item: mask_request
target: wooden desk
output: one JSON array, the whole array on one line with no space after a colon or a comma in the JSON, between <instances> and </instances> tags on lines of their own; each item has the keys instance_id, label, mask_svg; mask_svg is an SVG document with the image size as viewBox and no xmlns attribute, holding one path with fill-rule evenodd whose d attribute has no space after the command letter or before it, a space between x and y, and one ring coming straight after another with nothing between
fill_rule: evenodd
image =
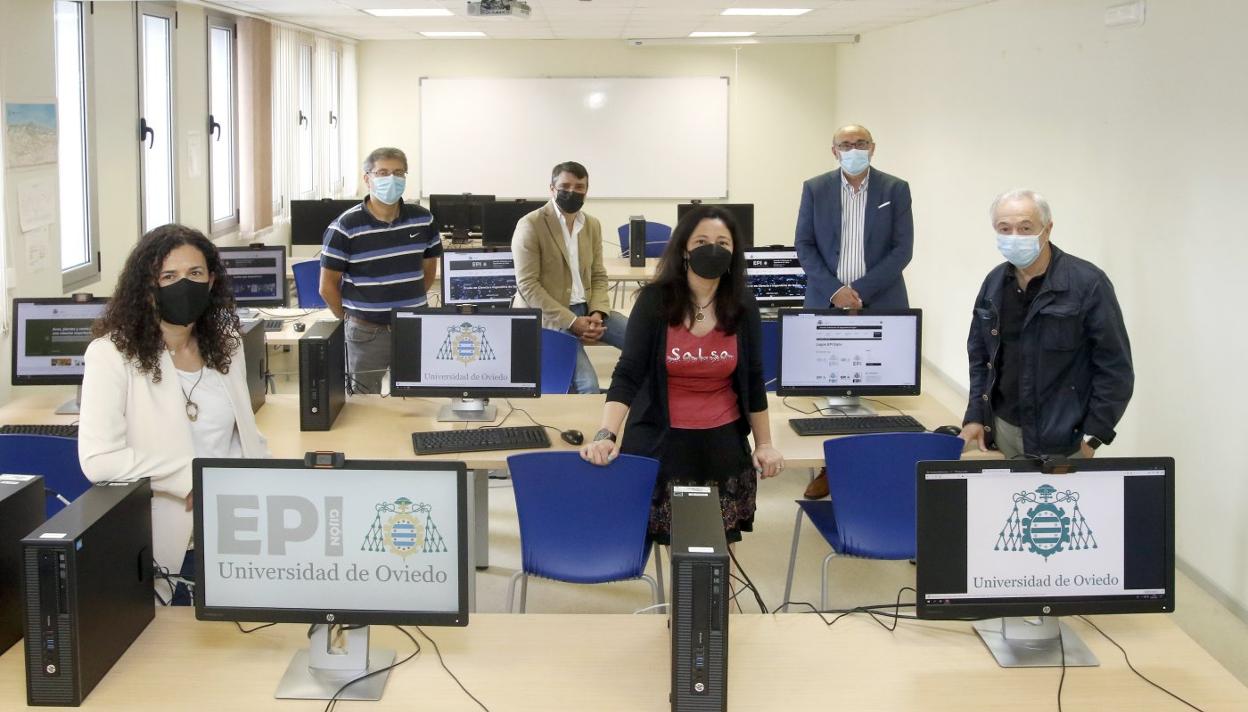
<instances>
[{"instance_id":1,"label":"wooden desk","mask_svg":"<svg viewBox=\"0 0 1248 712\"><path fill-rule=\"evenodd\" d=\"M654 277L659 258L647 258L645 267L632 267L629 263L629 257L604 257L603 262L608 281L631 281L646 282Z\"/></svg>"},{"instance_id":2,"label":"wooden desk","mask_svg":"<svg viewBox=\"0 0 1248 712\"><path fill-rule=\"evenodd\" d=\"M264 333L267 346L296 345L303 333L294 330L294 324L301 323L307 327L320 320L335 320L329 308L309 309L273 307L256 308L256 316L261 319L283 319L283 325L280 331Z\"/></svg>"},{"instance_id":3,"label":"wooden desk","mask_svg":"<svg viewBox=\"0 0 1248 712\"><path fill-rule=\"evenodd\" d=\"M848 617L829 629L814 615L731 615L728 708L733 711L898 710L927 712L1055 708L1058 669L1000 669L967 623L904 622L892 634L860 616ZM670 710L670 640L664 615L523 615L473 615L467 628L424 628L438 643L450 671L493 712L559 711L641 712ZM296 649L307 644L304 625L280 625L244 636L232 624L195 621L192 609L164 609L86 699L83 710L116 711L323 710L325 702L275 700L271 695ZM1140 671L1208 712L1248 709L1248 691L1168 618L1159 616L1097 616L1096 623L1123 645ZM1101 667L1067 669L1062 701L1068 710L1168 710L1182 707L1129 672L1120 653L1087 625L1077 620L1072 625L1100 659ZM478 710L440 667L430 644L409 628L423 647L421 655L392 672L381 701L367 704L368 710ZM0 657L0 709L25 708L23 653L20 643ZM413 647L393 628L373 626L373 645L396 649L401 660Z\"/></svg>"}]
</instances>

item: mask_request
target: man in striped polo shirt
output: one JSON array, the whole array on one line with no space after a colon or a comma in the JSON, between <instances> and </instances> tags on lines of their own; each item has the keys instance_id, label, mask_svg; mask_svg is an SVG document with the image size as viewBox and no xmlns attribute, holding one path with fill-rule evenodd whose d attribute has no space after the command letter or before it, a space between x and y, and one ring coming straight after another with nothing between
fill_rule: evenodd
<instances>
[{"instance_id":1,"label":"man in striped polo shirt","mask_svg":"<svg viewBox=\"0 0 1248 712\"><path fill-rule=\"evenodd\" d=\"M325 232L321 256L320 292L332 312L345 322L348 381L352 393L380 393L383 377L390 365L391 333L391 309L426 306L426 293L436 276L437 265L442 251L439 231L432 214L419 205L402 202L408 165L405 154L397 148L383 147L371 152L364 164L364 179L370 195L334 220Z\"/></svg>"}]
</instances>

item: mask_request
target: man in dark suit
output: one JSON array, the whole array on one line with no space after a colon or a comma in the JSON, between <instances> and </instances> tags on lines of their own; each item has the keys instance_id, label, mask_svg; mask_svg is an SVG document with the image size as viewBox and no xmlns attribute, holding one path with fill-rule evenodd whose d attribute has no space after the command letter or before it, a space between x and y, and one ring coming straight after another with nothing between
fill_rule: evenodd
<instances>
[{"instance_id":1,"label":"man in dark suit","mask_svg":"<svg viewBox=\"0 0 1248 712\"><path fill-rule=\"evenodd\" d=\"M834 133L833 153L841 164L838 169L807 180L804 184L797 223L795 243L801 265L807 274L806 308L899 309L908 307L908 298L902 272L911 259L913 244L913 223L909 185L905 181L869 166L875 145L869 131L862 126L848 125Z\"/></svg>"},{"instance_id":2,"label":"man in dark suit","mask_svg":"<svg viewBox=\"0 0 1248 712\"><path fill-rule=\"evenodd\" d=\"M804 306L808 308L881 309L908 309L908 297L902 273L913 253L913 221L909 186L905 181L869 166L875 147L870 131L860 125L847 125L834 133L833 152L841 167L805 181L797 221L795 244L801 266L808 275ZM828 496L826 470L822 470L806 489L805 497L812 499Z\"/></svg>"}]
</instances>

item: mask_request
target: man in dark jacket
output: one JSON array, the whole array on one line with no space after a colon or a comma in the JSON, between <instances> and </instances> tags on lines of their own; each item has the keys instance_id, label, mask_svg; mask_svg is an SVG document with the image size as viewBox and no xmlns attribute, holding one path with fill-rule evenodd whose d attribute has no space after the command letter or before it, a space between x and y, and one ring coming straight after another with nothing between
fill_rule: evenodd
<instances>
[{"instance_id":1,"label":"man in dark jacket","mask_svg":"<svg viewBox=\"0 0 1248 712\"><path fill-rule=\"evenodd\" d=\"M1093 264L1062 251L1050 243L1053 224L1048 202L1036 192L1021 190L1001 194L992 204L991 215L999 249L1007 261L990 271L976 299L968 341L970 369L970 395L961 437L985 450L993 445L1008 457L1041 456L1091 457L1100 445L1110 443L1132 394L1134 378L1130 347L1122 315L1109 278Z\"/></svg>"}]
</instances>

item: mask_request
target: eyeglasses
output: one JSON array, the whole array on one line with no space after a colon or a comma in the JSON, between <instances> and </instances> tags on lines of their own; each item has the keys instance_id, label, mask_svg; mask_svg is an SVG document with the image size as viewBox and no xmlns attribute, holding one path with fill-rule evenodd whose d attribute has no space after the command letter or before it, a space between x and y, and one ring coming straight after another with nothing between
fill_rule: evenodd
<instances>
[{"instance_id":1,"label":"eyeglasses","mask_svg":"<svg viewBox=\"0 0 1248 712\"><path fill-rule=\"evenodd\" d=\"M392 176L400 178L405 178L407 174L407 170L398 170L392 171L384 169L379 169L371 172L370 175L380 178L388 177Z\"/></svg>"},{"instance_id":2,"label":"eyeglasses","mask_svg":"<svg viewBox=\"0 0 1248 712\"><path fill-rule=\"evenodd\" d=\"M864 150L868 149L874 144L869 140L860 140L852 143L844 142L836 144L836 148L841 151L848 151L853 149Z\"/></svg>"}]
</instances>

